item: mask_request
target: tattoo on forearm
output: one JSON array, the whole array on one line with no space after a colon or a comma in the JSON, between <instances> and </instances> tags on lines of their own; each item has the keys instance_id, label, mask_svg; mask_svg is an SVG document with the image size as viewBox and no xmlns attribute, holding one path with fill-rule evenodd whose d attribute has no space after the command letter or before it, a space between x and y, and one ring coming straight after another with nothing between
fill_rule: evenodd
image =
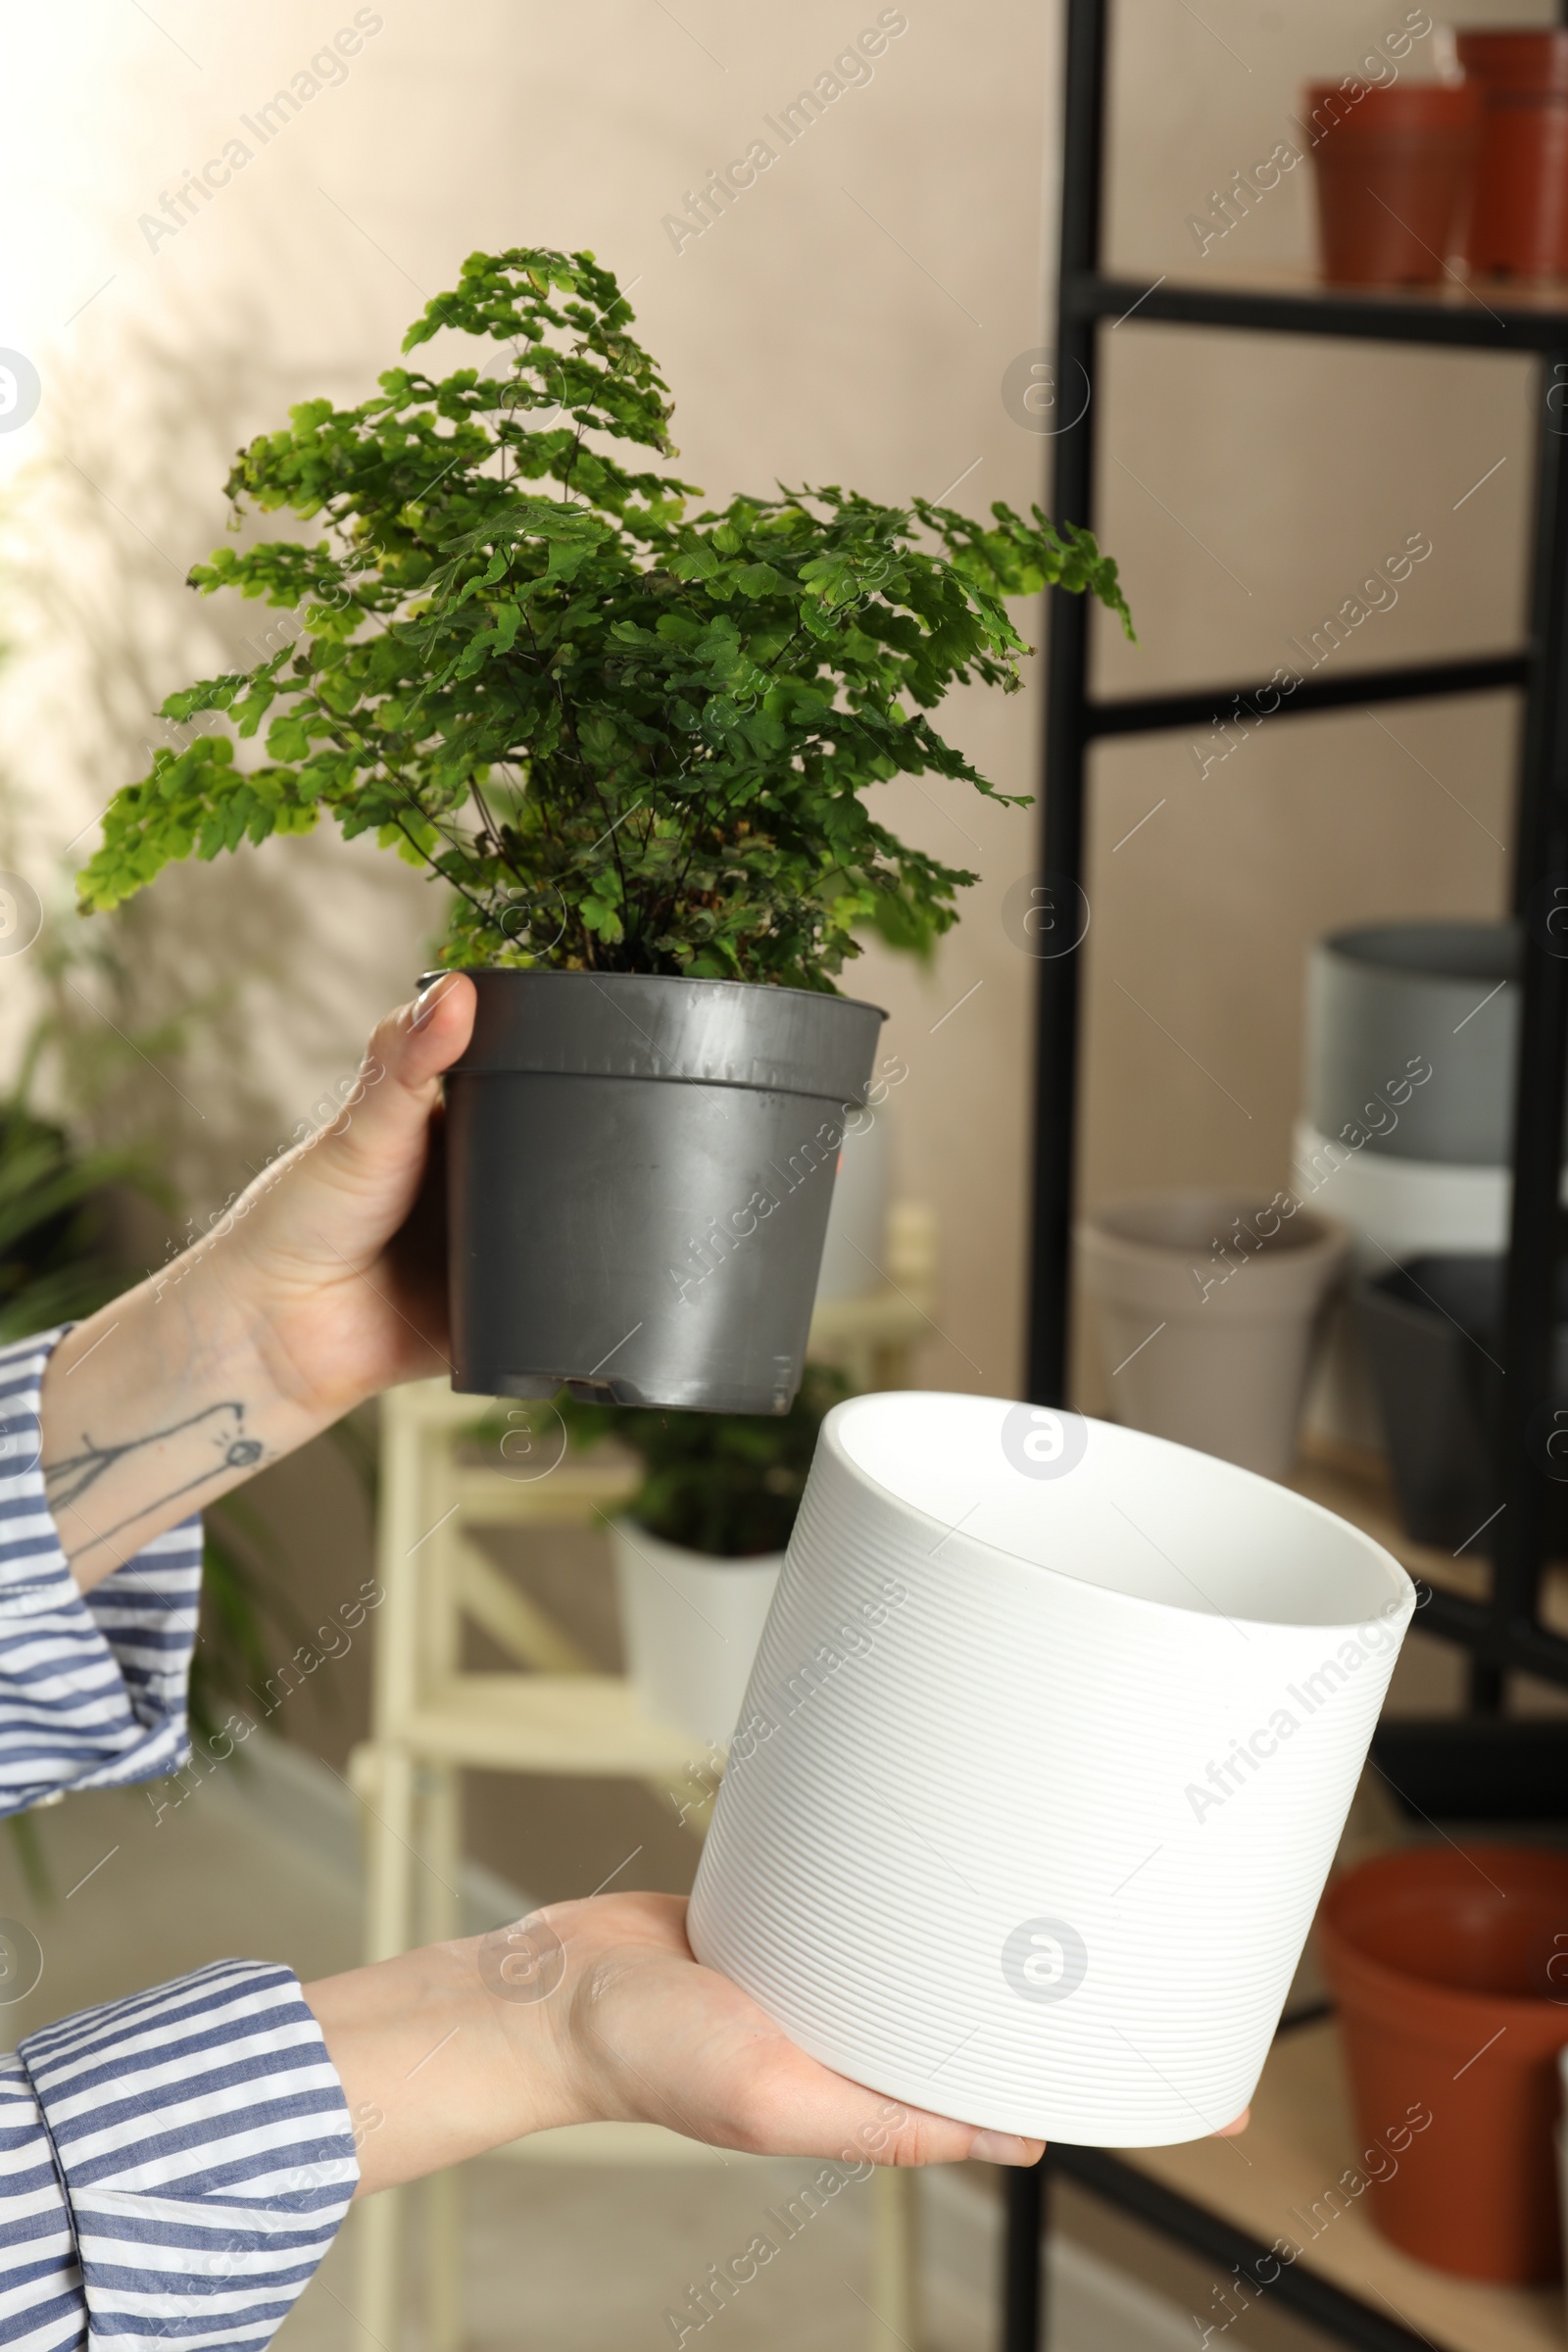
<instances>
[{"instance_id":1,"label":"tattoo on forearm","mask_svg":"<svg viewBox=\"0 0 1568 2352\"><path fill-rule=\"evenodd\" d=\"M245 1406L237 1399L215 1404L176 1422L117 1445L98 1445L83 1431L79 1452L43 1466L46 1494L55 1507L73 1507L105 1474L138 1451L213 1424L206 1434L217 1454L205 1470L146 1503L109 1529L97 1532L95 1541L105 1541L196 1489L229 1473L254 1467L265 1451L262 1442L245 1434Z\"/></svg>"}]
</instances>

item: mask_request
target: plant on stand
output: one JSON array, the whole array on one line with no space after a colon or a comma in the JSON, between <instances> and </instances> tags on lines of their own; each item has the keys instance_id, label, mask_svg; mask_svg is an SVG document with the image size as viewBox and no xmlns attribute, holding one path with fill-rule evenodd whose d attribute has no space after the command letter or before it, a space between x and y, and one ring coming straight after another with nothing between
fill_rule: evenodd
<instances>
[{"instance_id":1,"label":"plant on stand","mask_svg":"<svg viewBox=\"0 0 1568 2352\"><path fill-rule=\"evenodd\" d=\"M504 348L440 377L397 366L357 408L311 400L238 457L231 498L322 524L318 536L220 552L191 578L300 612L300 634L267 661L171 695L165 715L214 728L118 794L80 886L87 908L116 906L173 860L312 828L323 814L429 868L455 895L442 962L475 972L480 1006L473 1044L448 1084L456 1386L498 1395L548 1396L562 1385L617 1401L784 1412L798 1386L832 1177L846 1118L863 1096L881 1015L835 986L867 924L904 945L929 944L952 924L968 874L900 841L871 811L871 788L900 774L938 773L1010 805L927 716L956 682L1017 689L1023 643L1002 601L1052 586L1094 594L1131 628L1114 566L1087 532L997 504L985 524L925 499L894 509L834 486L749 496L689 515L692 485L629 457L672 458L669 401L613 276L587 255L526 249L472 257L404 338L405 353L451 329ZM265 727L266 759L235 757Z\"/></svg>"},{"instance_id":2,"label":"plant on stand","mask_svg":"<svg viewBox=\"0 0 1568 2352\"><path fill-rule=\"evenodd\" d=\"M644 1480L611 1532L628 1671L644 1710L689 1733L699 1743L722 1745L733 1730L825 1414L851 1391L842 1373L824 1364L808 1363L796 1397L785 1415L733 1415L605 1407L564 1399L558 1405L571 1446L584 1448L611 1438L637 1456Z\"/></svg>"}]
</instances>

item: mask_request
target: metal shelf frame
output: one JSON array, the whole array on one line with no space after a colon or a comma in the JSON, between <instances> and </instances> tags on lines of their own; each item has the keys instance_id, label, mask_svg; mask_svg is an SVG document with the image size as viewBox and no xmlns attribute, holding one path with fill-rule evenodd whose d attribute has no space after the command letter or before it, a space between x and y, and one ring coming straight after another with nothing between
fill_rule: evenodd
<instances>
[{"instance_id":1,"label":"metal shelf frame","mask_svg":"<svg viewBox=\"0 0 1568 2352\"><path fill-rule=\"evenodd\" d=\"M1568 297L1416 295L1125 281L1101 266L1110 0L1066 0L1062 179L1054 357L1059 372L1081 371L1091 395L1078 421L1055 436L1050 510L1054 518L1093 527L1100 339L1106 320L1144 334L1169 325L1533 355L1540 368L1528 641L1523 649L1302 681L1271 715L1297 721L1340 707L1515 690L1523 694L1512 892L1524 938L1511 1220L1502 1339L1505 1377L1497 1486L1506 1503L1489 1535L1492 1591L1484 1602L1434 1592L1421 1613L1423 1627L1470 1652L1472 1708L1498 1714L1510 1670L1568 1685L1568 1642L1539 1620L1549 1483L1526 1449L1534 1416L1549 1404L1560 1164L1568 1045L1568 938L1556 954L1544 914L1553 885L1568 887L1568 420L1548 409L1545 385L1568 379ZM1027 1394L1039 1404L1066 1403L1083 947L1039 965ZM1090 756L1097 741L1206 722L1260 692L1257 684L1098 700L1089 689L1091 612L1083 597L1051 596L1044 744L1042 868L1049 884L1083 890ZM1231 2227L1102 2151L1054 2148L1041 2167L1008 2178L1003 2352L1039 2352L1044 2315L1040 2248L1049 2170L1066 2173L1184 2244L1233 2263L1250 2251ZM1364 2352L1388 2352L1416 2340L1325 2280L1292 2271L1297 2308Z\"/></svg>"}]
</instances>

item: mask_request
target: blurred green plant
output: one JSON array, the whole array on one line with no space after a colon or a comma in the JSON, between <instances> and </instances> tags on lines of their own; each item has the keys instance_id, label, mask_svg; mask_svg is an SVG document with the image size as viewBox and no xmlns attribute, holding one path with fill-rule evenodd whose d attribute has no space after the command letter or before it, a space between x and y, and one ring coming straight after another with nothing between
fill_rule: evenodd
<instances>
[{"instance_id":1,"label":"blurred green plant","mask_svg":"<svg viewBox=\"0 0 1568 2352\"><path fill-rule=\"evenodd\" d=\"M77 1153L63 1126L37 1115L27 1102L24 1084L0 1102L0 1346L89 1314L123 1287L123 1279L102 1252L102 1196L112 1184L145 1185L149 1173L139 1154L114 1149Z\"/></svg>"},{"instance_id":2,"label":"blurred green plant","mask_svg":"<svg viewBox=\"0 0 1568 2352\"><path fill-rule=\"evenodd\" d=\"M147 1185L150 1171L135 1152L106 1149L77 1153L64 1126L35 1112L29 1098L50 1036L46 1022L39 1021L28 1041L19 1075L0 1103L0 1346L88 1315L124 1286L102 1247L102 1198L112 1184ZM28 1893L40 1905L52 1898L52 1886L35 1814L11 1815L8 1826Z\"/></svg>"},{"instance_id":3,"label":"blurred green plant","mask_svg":"<svg viewBox=\"0 0 1568 2352\"><path fill-rule=\"evenodd\" d=\"M125 1073L178 1045L179 1023L127 1034L98 1016L70 976L90 960L111 987L119 978L113 952L100 940L89 958L75 925L50 926L36 960L43 1006L27 1038L17 1074L0 1099L0 1345L82 1319L117 1296L135 1275L117 1261L106 1238L105 1199L119 1186L174 1215L174 1195L159 1170L144 1119L125 1144L79 1146L71 1130L72 1115L88 1127L101 1120L108 1098L123 1096ZM292 1648L309 1637L305 1622L277 1586L280 1545L262 1513L244 1496L230 1495L205 1514L201 1620L190 1672L188 1709L193 1737L211 1741L228 1711L275 1670L277 1641ZM53 1892L36 1814L11 1815L8 1826L29 1894L43 1904ZM329 1434L373 1496L374 1448L352 1416ZM51 1100L71 1105L61 1116L43 1114L34 1100L46 1077ZM115 1109L121 1125L135 1114L122 1099Z\"/></svg>"},{"instance_id":4,"label":"blurred green plant","mask_svg":"<svg viewBox=\"0 0 1568 2352\"><path fill-rule=\"evenodd\" d=\"M714 1557L737 1558L783 1550L788 1541L826 1411L852 1392L843 1375L829 1366L808 1363L798 1395L787 1415L732 1415L580 1403L564 1396L539 1410L541 1426L552 1412L561 1414L571 1447L585 1450L612 1438L634 1453L644 1466L645 1480L626 1507L626 1515L668 1543Z\"/></svg>"}]
</instances>

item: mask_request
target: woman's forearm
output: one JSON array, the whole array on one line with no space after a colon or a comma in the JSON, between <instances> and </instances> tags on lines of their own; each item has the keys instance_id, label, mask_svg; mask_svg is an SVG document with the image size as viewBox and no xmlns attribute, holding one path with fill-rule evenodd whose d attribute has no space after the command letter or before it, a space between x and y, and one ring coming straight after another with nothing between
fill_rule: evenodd
<instances>
[{"instance_id":1,"label":"woman's forearm","mask_svg":"<svg viewBox=\"0 0 1568 2352\"><path fill-rule=\"evenodd\" d=\"M264 1172L195 1248L68 1334L48 1363L43 1386L43 1463L49 1499L75 1582L86 1590L158 1536L393 1383L437 1371L447 1362L444 1240L423 1189L442 1074L467 1042L473 1008L472 984L456 975L381 1022L339 1115Z\"/></svg>"},{"instance_id":2,"label":"woman's forearm","mask_svg":"<svg viewBox=\"0 0 1568 2352\"><path fill-rule=\"evenodd\" d=\"M488 1936L425 1948L304 1987L345 2094L359 2151L362 2196L551 2127L592 2121L654 2123L716 2147L831 2159L862 2178L872 2165L955 2162L970 2156L1011 2165L1036 2162L1042 2143L976 2129L880 2096L809 2060L729 1981L697 1963L685 1936L685 1902L671 1896L603 1895L550 1907Z\"/></svg>"},{"instance_id":3,"label":"woman's forearm","mask_svg":"<svg viewBox=\"0 0 1568 2352\"><path fill-rule=\"evenodd\" d=\"M42 1397L42 1466L48 1499L74 1580L85 1591L162 1533L314 1435L324 1423L309 1405L280 1392L241 1300L231 1297L216 1258L219 1243L200 1245L165 1275L150 1278L68 1333L45 1369Z\"/></svg>"},{"instance_id":4,"label":"woman's forearm","mask_svg":"<svg viewBox=\"0 0 1568 2352\"><path fill-rule=\"evenodd\" d=\"M562 2010L547 2001L515 2007L498 2000L482 1979L480 1938L420 1948L304 1987L347 2100L361 2165L360 2197L481 2154L541 2129L585 2120L586 2111L570 2092L570 2075L556 2034Z\"/></svg>"}]
</instances>

